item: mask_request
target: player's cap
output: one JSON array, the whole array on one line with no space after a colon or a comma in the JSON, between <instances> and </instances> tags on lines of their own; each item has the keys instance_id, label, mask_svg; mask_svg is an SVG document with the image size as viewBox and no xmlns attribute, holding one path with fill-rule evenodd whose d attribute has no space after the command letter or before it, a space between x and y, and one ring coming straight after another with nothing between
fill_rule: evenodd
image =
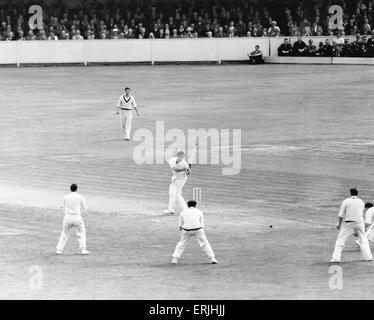
<instances>
[{"instance_id":1,"label":"player's cap","mask_svg":"<svg viewBox=\"0 0 374 320\"><path fill-rule=\"evenodd\" d=\"M124 91L125 90L126 91L127 90L131 90L129 87L125 87Z\"/></svg>"}]
</instances>

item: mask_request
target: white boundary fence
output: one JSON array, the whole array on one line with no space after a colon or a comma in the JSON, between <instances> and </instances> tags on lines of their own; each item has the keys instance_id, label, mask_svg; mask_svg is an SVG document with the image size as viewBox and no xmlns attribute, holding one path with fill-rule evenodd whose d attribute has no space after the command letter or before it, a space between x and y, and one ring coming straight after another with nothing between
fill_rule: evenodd
<instances>
[{"instance_id":1,"label":"white boundary fence","mask_svg":"<svg viewBox=\"0 0 374 320\"><path fill-rule=\"evenodd\" d=\"M254 50L255 45L259 45L265 57L276 57L278 47L283 42L283 38L209 38L187 39L145 39L123 40L97 40L69 41L6 41L0 42L0 65L47 64L69 64L73 63L86 65L92 63L148 63L185 62L211 62L219 64L223 61L244 61L248 60L247 54ZM317 46L320 41L324 42L329 37L311 37L303 39L305 41L312 39ZM352 41L355 37L345 37ZM297 39L291 38L292 43Z\"/></svg>"}]
</instances>

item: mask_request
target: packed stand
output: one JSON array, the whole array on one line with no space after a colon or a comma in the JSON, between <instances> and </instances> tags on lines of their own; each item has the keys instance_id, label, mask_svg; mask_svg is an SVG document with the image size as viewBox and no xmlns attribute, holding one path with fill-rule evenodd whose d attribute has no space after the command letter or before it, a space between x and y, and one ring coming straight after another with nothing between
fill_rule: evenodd
<instances>
[{"instance_id":1,"label":"packed stand","mask_svg":"<svg viewBox=\"0 0 374 320\"><path fill-rule=\"evenodd\" d=\"M29 17L28 9L33 3L27 3L21 0L16 2L7 0L6 4L0 4L0 40L50 40L115 39L173 38L220 37L268 37L291 36L312 36L333 35L334 31L329 29L328 23L329 19L328 8L331 1L325 0L297 1L293 0L258 1L252 0L207 0L202 2L193 0L187 0L165 1L161 0L145 1L116 1L112 0L102 4L94 0L83 1L79 7L70 8L62 1L43 1L50 4L43 5L44 13L44 29L33 31L29 29L28 22ZM371 34L374 20L373 0L356 0L348 1L336 0L333 4L340 4L344 9L344 28L341 35L354 35L358 33L365 35Z\"/></svg>"}]
</instances>

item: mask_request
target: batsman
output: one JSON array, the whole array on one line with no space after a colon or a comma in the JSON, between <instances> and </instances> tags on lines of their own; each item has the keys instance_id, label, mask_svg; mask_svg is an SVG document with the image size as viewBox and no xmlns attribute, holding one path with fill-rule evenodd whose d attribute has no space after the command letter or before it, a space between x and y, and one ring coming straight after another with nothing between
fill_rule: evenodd
<instances>
[{"instance_id":1,"label":"batsman","mask_svg":"<svg viewBox=\"0 0 374 320\"><path fill-rule=\"evenodd\" d=\"M170 186L169 187L169 202L168 209L162 212L168 214L175 214L177 208L181 211L187 208L187 204L183 197L182 192L184 186L187 180L187 176L190 174L190 170L191 166L186 162L185 157L185 153L182 151L178 151L176 155L169 160L169 165L173 173Z\"/></svg>"}]
</instances>

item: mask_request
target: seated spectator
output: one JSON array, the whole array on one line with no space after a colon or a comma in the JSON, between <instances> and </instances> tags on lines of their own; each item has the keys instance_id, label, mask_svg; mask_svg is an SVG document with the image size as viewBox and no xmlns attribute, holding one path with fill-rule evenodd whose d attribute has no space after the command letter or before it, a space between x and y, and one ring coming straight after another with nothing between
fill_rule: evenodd
<instances>
[{"instance_id":1,"label":"seated spectator","mask_svg":"<svg viewBox=\"0 0 374 320\"><path fill-rule=\"evenodd\" d=\"M87 40L93 40L95 39L95 35L93 31L92 30L88 30L87 33Z\"/></svg>"},{"instance_id":2,"label":"seated spectator","mask_svg":"<svg viewBox=\"0 0 374 320\"><path fill-rule=\"evenodd\" d=\"M119 38L119 30L117 26L115 25L113 30L112 31L111 35L111 39L118 40Z\"/></svg>"},{"instance_id":3,"label":"seated spectator","mask_svg":"<svg viewBox=\"0 0 374 320\"><path fill-rule=\"evenodd\" d=\"M368 39L366 46L367 48L367 56L370 57L374 57L374 30L372 30L371 37L372 38Z\"/></svg>"},{"instance_id":4,"label":"seated spectator","mask_svg":"<svg viewBox=\"0 0 374 320\"><path fill-rule=\"evenodd\" d=\"M271 22L271 25L267 32L267 36L272 37L279 37L280 33L280 29L277 25L277 23L275 20Z\"/></svg>"},{"instance_id":5,"label":"seated spectator","mask_svg":"<svg viewBox=\"0 0 374 320\"><path fill-rule=\"evenodd\" d=\"M143 39L147 37L146 32L146 30L143 26L143 29L142 27L138 36L139 39ZM165 32L167 37L168 36L170 39L170 35L169 30L166 30Z\"/></svg>"},{"instance_id":6,"label":"seated spectator","mask_svg":"<svg viewBox=\"0 0 374 320\"><path fill-rule=\"evenodd\" d=\"M78 28L75 32L74 37L73 35L72 40L84 40L83 36L81 34L79 29Z\"/></svg>"},{"instance_id":7,"label":"seated spectator","mask_svg":"<svg viewBox=\"0 0 374 320\"><path fill-rule=\"evenodd\" d=\"M36 37L32 30L31 29L28 33L27 38L26 36L26 40L30 41L35 40L36 40Z\"/></svg>"},{"instance_id":8,"label":"seated spectator","mask_svg":"<svg viewBox=\"0 0 374 320\"><path fill-rule=\"evenodd\" d=\"M302 33L302 36L307 37L312 36L312 32L311 29L310 24L305 18L304 25L304 26L301 33Z\"/></svg>"},{"instance_id":9,"label":"seated spectator","mask_svg":"<svg viewBox=\"0 0 374 320\"><path fill-rule=\"evenodd\" d=\"M7 35L6 41L11 41L15 40L15 37L13 32L11 31L9 32L8 33L8 37Z\"/></svg>"},{"instance_id":10,"label":"seated spectator","mask_svg":"<svg viewBox=\"0 0 374 320\"><path fill-rule=\"evenodd\" d=\"M27 39L24 37L24 33L21 29L18 33L18 40L24 41L25 40Z\"/></svg>"},{"instance_id":11,"label":"seated spectator","mask_svg":"<svg viewBox=\"0 0 374 320\"><path fill-rule=\"evenodd\" d=\"M308 54L308 50L307 46L304 41L303 41L301 37L298 37L298 40L294 43L293 48L293 52L295 56L304 56Z\"/></svg>"},{"instance_id":12,"label":"seated spectator","mask_svg":"<svg viewBox=\"0 0 374 320\"><path fill-rule=\"evenodd\" d=\"M351 47L349 43L349 41L350 40L346 39L345 38L344 45L339 53L340 57L350 57L351 55Z\"/></svg>"},{"instance_id":13,"label":"seated spectator","mask_svg":"<svg viewBox=\"0 0 374 320\"><path fill-rule=\"evenodd\" d=\"M284 43L280 45L280 47L278 49L278 56L291 56L292 54L292 47L287 38L285 38L284 41Z\"/></svg>"},{"instance_id":14,"label":"seated spectator","mask_svg":"<svg viewBox=\"0 0 374 320\"><path fill-rule=\"evenodd\" d=\"M171 38L176 39L174 38L178 38L178 33L177 29L173 29L172 33Z\"/></svg>"},{"instance_id":15,"label":"seated spectator","mask_svg":"<svg viewBox=\"0 0 374 320\"><path fill-rule=\"evenodd\" d=\"M217 32L216 37L226 37L226 33L225 35L223 27L219 27L218 30L218 34Z\"/></svg>"},{"instance_id":16,"label":"seated spectator","mask_svg":"<svg viewBox=\"0 0 374 320\"><path fill-rule=\"evenodd\" d=\"M53 27L52 30L51 28L47 39L51 41L55 41L59 40L58 37L54 32Z\"/></svg>"},{"instance_id":17,"label":"seated spectator","mask_svg":"<svg viewBox=\"0 0 374 320\"><path fill-rule=\"evenodd\" d=\"M264 63L262 52L259 45L256 45L255 48L256 49L249 54L248 55L249 59L249 63L252 64L260 64Z\"/></svg>"},{"instance_id":18,"label":"seated spectator","mask_svg":"<svg viewBox=\"0 0 374 320\"><path fill-rule=\"evenodd\" d=\"M311 31L313 36L319 36L323 34L323 28L321 24L320 23L320 17L318 16L316 16L314 22L311 27Z\"/></svg>"},{"instance_id":19,"label":"seated spectator","mask_svg":"<svg viewBox=\"0 0 374 320\"><path fill-rule=\"evenodd\" d=\"M37 40L39 40L43 41L48 40L48 39L44 30L40 30L37 36Z\"/></svg>"},{"instance_id":20,"label":"seated spectator","mask_svg":"<svg viewBox=\"0 0 374 320\"><path fill-rule=\"evenodd\" d=\"M60 36L60 40L70 40L70 38L69 33L64 30L62 30Z\"/></svg>"},{"instance_id":21,"label":"seated spectator","mask_svg":"<svg viewBox=\"0 0 374 320\"><path fill-rule=\"evenodd\" d=\"M323 56L327 57L331 57L335 56L335 52L336 52L334 47L328 38L327 40L326 38L325 45L323 47Z\"/></svg>"},{"instance_id":22,"label":"seated spectator","mask_svg":"<svg viewBox=\"0 0 374 320\"><path fill-rule=\"evenodd\" d=\"M308 55L311 56L316 56L317 49L315 45L314 44L312 39L309 39L308 45L307 47Z\"/></svg>"},{"instance_id":23,"label":"seated spectator","mask_svg":"<svg viewBox=\"0 0 374 320\"><path fill-rule=\"evenodd\" d=\"M366 18L365 17L363 26L362 28L362 32L360 32L364 35L370 35L372 30L371 23L370 25L369 20L370 19Z\"/></svg>"},{"instance_id":24,"label":"seated spectator","mask_svg":"<svg viewBox=\"0 0 374 320\"><path fill-rule=\"evenodd\" d=\"M360 34L356 34L356 39L351 45L351 53L353 57L364 57L366 54L366 44L362 39Z\"/></svg>"},{"instance_id":25,"label":"seated spectator","mask_svg":"<svg viewBox=\"0 0 374 320\"><path fill-rule=\"evenodd\" d=\"M315 55L318 56L324 56L324 45L322 41L321 43L320 41L319 46L318 50L317 50Z\"/></svg>"},{"instance_id":26,"label":"seated spectator","mask_svg":"<svg viewBox=\"0 0 374 320\"><path fill-rule=\"evenodd\" d=\"M230 26L229 29L228 37L231 38L236 36L235 32L235 28L234 26Z\"/></svg>"},{"instance_id":27,"label":"seated spectator","mask_svg":"<svg viewBox=\"0 0 374 320\"><path fill-rule=\"evenodd\" d=\"M342 38L342 33L340 30L337 34L336 38L333 42L338 56L340 56L344 46L345 46L345 41L343 37Z\"/></svg>"},{"instance_id":28,"label":"seated spectator","mask_svg":"<svg viewBox=\"0 0 374 320\"><path fill-rule=\"evenodd\" d=\"M134 33L132 28L129 28L128 30L127 39L134 39L135 37L135 33Z\"/></svg>"}]
</instances>

